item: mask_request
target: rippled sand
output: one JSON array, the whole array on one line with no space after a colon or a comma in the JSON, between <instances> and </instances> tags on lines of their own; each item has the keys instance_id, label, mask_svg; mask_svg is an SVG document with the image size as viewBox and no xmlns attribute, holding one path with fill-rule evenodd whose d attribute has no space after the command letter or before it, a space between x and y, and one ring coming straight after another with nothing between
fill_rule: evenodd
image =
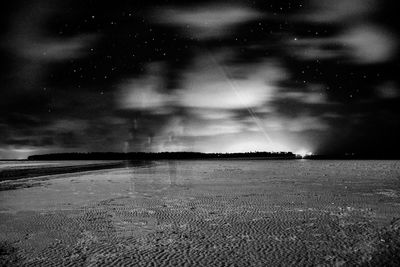
<instances>
[{"instance_id":1,"label":"rippled sand","mask_svg":"<svg viewBox=\"0 0 400 267\"><path fill-rule=\"evenodd\" d=\"M172 161L156 162L146 166L50 176L40 178L6 182L10 188L21 188L0 192L0 265L31 266L106 266L110 265L131 266L239 266L364 265L368 266L385 265L400 266L400 161L226 161ZM10 183L29 183L29 188L12 187Z\"/></svg>"}]
</instances>

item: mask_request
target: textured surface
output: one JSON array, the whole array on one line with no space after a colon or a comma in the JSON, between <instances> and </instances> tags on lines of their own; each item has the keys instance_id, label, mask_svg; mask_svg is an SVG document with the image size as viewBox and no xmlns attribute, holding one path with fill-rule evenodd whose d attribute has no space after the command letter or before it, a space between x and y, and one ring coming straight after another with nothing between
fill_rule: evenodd
<instances>
[{"instance_id":1,"label":"textured surface","mask_svg":"<svg viewBox=\"0 0 400 267\"><path fill-rule=\"evenodd\" d=\"M50 162L25 160L23 161L0 161L0 182L5 181L51 175L55 175L67 173L73 173L78 172L99 170L103 169L120 168L130 164L129 162L119 161L102 161L98 160L86 161L48 161ZM4 186L0 183L0 191L20 187L14 185L12 186Z\"/></svg>"},{"instance_id":2,"label":"textured surface","mask_svg":"<svg viewBox=\"0 0 400 267\"><path fill-rule=\"evenodd\" d=\"M300 161L183 161L157 162L151 165L140 167L53 176L38 180L24 180L17 183L28 183L32 187L0 192L0 265L33 266L107 266L111 264L128 266L183 265L223 266L310 265L398 265L400 252L400 161Z\"/></svg>"}]
</instances>

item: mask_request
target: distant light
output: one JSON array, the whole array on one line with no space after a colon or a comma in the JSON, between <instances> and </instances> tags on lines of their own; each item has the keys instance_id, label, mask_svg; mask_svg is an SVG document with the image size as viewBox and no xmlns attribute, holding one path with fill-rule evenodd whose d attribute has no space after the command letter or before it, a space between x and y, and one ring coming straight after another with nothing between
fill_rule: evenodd
<instances>
[{"instance_id":1,"label":"distant light","mask_svg":"<svg viewBox=\"0 0 400 267\"><path fill-rule=\"evenodd\" d=\"M306 158L304 157L313 155L313 153L309 151L308 151L303 150L299 151L295 153L296 155L301 157L302 158Z\"/></svg>"}]
</instances>

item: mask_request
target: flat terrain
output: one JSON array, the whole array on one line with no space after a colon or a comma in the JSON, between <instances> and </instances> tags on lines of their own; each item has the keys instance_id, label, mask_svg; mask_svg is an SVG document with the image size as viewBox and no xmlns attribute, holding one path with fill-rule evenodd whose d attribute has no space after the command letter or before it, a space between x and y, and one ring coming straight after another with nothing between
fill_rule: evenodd
<instances>
[{"instance_id":1,"label":"flat terrain","mask_svg":"<svg viewBox=\"0 0 400 267\"><path fill-rule=\"evenodd\" d=\"M32 178L0 182L3 189L0 193L0 265L13 266L179 266L352 266L400 266L400 161L312 161L304 160L270 161L221 160L217 161L160 161L133 167L44 176Z\"/></svg>"},{"instance_id":2,"label":"flat terrain","mask_svg":"<svg viewBox=\"0 0 400 267\"><path fill-rule=\"evenodd\" d=\"M0 181L23 179L24 178L34 177L67 173L81 172L86 171L117 168L123 167L128 165L132 165L132 163L125 161L51 161L47 162L39 161L0 161ZM0 190L4 190L4 187L0 186Z\"/></svg>"}]
</instances>

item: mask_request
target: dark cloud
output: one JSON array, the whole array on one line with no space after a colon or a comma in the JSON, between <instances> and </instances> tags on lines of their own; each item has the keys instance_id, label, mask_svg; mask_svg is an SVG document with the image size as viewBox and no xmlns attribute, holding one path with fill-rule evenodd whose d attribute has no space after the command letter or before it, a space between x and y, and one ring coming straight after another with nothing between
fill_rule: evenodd
<instances>
[{"instance_id":1,"label":"dark cloud","mask_svg":"<svg viewBox=\"0 0 400 267\"><path fill-rule=\"evenodd\" d=\"M398 43L399 29L396 22L395 1L359 0L322 1L318 0L231 1L227 3L211 1L148 1L144 2L116 1L109 3L94 1L23 1L2 2L0 55L2 60L0 65L2 90L0 101L0 157L19 157L34 153L58 151L126 151L195 150L199 151L308 150L333 153L396 150L400 148L396 137L399 133L399 82L397 72L399 65Z\"/></svg>"}]
</instances>

